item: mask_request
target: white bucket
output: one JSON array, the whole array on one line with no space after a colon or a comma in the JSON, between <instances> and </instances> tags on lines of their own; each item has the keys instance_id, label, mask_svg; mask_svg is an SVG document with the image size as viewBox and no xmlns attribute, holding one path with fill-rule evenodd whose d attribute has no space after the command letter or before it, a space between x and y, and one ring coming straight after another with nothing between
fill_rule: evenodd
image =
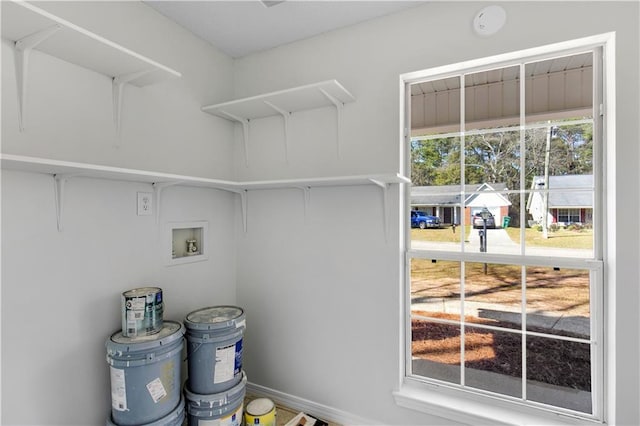
<instances>
[{"instance_id":1,"label":"white bucket","mask_svg":"<svg viewBox=\"0 0 640 426\"><path fill-rule=\"evenodd\" d=\"M155 335L135 338L123 336L121 332L114 333L106 342L107 352L107 361L110 366L112 407L111 418L115 424L124 426L141 425L160 420L176 409L181 399L181 356L184 345L184 327L178 322L166 321L161 331Z\"/></svg>"}]
</instances>

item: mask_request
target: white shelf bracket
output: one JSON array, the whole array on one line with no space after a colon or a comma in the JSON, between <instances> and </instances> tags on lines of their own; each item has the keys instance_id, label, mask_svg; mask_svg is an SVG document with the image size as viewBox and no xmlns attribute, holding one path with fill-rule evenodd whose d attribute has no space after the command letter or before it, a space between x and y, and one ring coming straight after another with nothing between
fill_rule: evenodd
<instances>
[{"instance_id":1,"label":"white shelf bracket","mask_svg":"<svg viewBox=\"0 0 640 426\"><path fill-rule=\"evenodd\" d=\"M25 37L15 42L15 61L17 85L19 108L19 128L21 132L24 131L26 122L26 103L29 59L32 49L56 33L62 26L57 24Z\"/></svg>"},{"instance_id":2,"label":"white shelf bracket","mask_svg":"<svg viewBox=\"0 0 640 426\"><path fill-rule=\"evenodd\" d=\"M54 184L54 190L55 200L56 214L57 228L60 233L63 229L63 220L64 202L64 198L65 186L68 179L74 177L74 175L68 174L53 174Z\"/></svg>"},{"instance_id":3,"label":"white shelf bracket","mask_svg":"<svg viewBox=\"0 0 640 426\"><path fill-rule=\"evenodd\" d=\"M152 183L154 193L155 207L154 205L155 211L155 220L157 225L159 223L162 191L167 187L177 185L182 183L177 181L175 182L166 182L160 183L156 182Z\"/></svg>"},{"instance_id":4,"label":"white shelf bracket","mask_svg":"<svg viewBox=\"0 0 640 426\"><path fill-rule=\"evenodd\" d=\"M304 215L306 219L306 217L308 212L309 204L310 206L311 191L311 187L309 186L306 186L302 187L298 187L299 189L303 191L304 201Z\"/></svg>"},{"instance_id":5,"label":"white shelf bracket","mask_svg":"<svg viewBox=\"0 0 640 426\"><path fill-rule=\"evenodd\" d=\"M388 222L388 191L390 184L376 179L369 179L371 182L381 188L383 197L383 223L385 239L385 242L388 242L388 227L389 229Z\"/></svg>"},{"instance_id":6,"label":"white shelf bracket","mask_svg":"<svg viewBox=\"0 0 640 426\"><path fill-rule=\"evenodd\" d=\"M133 80L150 73L154 70L144 70L142 71L126 74L114 77L112 81L113 110L114 120L117 135L120 135L122 102L124 86Z\"/></svg>"},{"instance_id":7,"label":"white shelf bracket","mask_svg":"<svg viewBox=\"0 0 640 426\"><path fill-rule=\"evenodd\" d=\"M248 206L248 192L247 190L243 190L243 191L236 192L239 194L240 198L241 205L242 221L243 229L246 234L247 230L247 226Z\"/></svg>"},{"instance_id":8,"label":"white shelf bracket","mask_svg":"<svg viewBox=\"0 0 640 426\"><path fill-rule=\"evenodd\" d=\"M263 102L277 112L283 117L284 123L284 129L285 159L288 164L288 152L289 152L288 148L289 144L288 145L289 136L288 138L289 132L289 118L291 113L287 111L282 109L270 102L265 100Z\"/></svg>"},{"instance_id":9,"label":"white shelf bracket","mask_svg":"<svg viewBox=\"0 0 640 426\"><path fill-rule=\"evenodd\" d=\"M223 110L219 111L224 114L230 118L242 124L243 132L244 153L245 159L245 164L248 168L249 162L249 125L250 119L245 119Z\"/></svg>"},{"instance_id":10,"label":"white shelf bracket","mask_svg":"<svg viewBox=\"0 0 640 426\"><path fill-rule=\"evenodd\" d=\"M336 136L337 142L337 158L340 159L341 157L341 137L342 115L342 111L345 103L343 103L331 95L325 90L319 87L320 92L336 107L337 132Z\"/></svg>"}]
</instances>

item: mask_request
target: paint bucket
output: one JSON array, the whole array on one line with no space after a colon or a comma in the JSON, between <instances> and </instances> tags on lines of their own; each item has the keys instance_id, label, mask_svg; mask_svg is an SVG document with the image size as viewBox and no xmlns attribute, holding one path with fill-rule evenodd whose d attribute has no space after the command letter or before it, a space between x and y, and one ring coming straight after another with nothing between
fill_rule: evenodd
<instances>
[{"instance_id":1,"label":"paint bucket","mask_svg":"<svg viewBox=\"0 0 640 426\"><path fill-rule=\"evenodd\" d=\"M238 426L242 425L243 406L245 394L245 388L247 380L246 376L243 372L241 381L230 389L226 391L218 393L206 395L192 393L186 385L184 392L187 403L186 406L187 417L189 426L207 426L211 425L222 426Z\"/></svg>"},{"instance_id":2,"label":"paint bucket","mask_svg":"<svg viewBox=\"0 0 640 426\"><path fill-rule=\"evenodd\" d=\"M146 287L129 290L123 293L121 298L122 312L122 335L126 337L133 337L151 335L157 333L162 329L163 323L163 312L164 308L163 303L162 290L157 287Z\"/></svg>"},{"instance_id":3,"label":"paint bucket","mask_svg":"<svg viewBox=\"0 0 640 426\"><path fill-rule=\"evenodd\" d=\"M188 387L190 391L199 394L212 394L222 392L235 386L242 379L242 340L246 324L244 310L234 306L215 306L201 309L188 314L184 322L186 329L188 364Z\"/></svg>"},{"instance_id":4,"label":"paint bucket","mask_svg":"<svg viewBox=\"0 0 640 426\"><path fill-rule=\"evenodd\" d=\"M272 400L265 398L258 398L251 401L246 407L244 419L247 426L253 425L276 426L276 407Z\"/></svg>"},{"instance_id":5,"label":"paint bucket","mask_svg":"<svg viewBox=\"0 0 640 426\"><path fill-rule=\"evenodd\" d=\"M182 426L184 422L185 416L185 403L184 399L181 399L179 405L171 412L166 416L154 422L145 424L144 426ZM106 426L120 426L114 423L110 417L106 422Z\"/></svg>"},{"instance_id":6,"label":"paint bucket","mask_svg":"<svg viewBox=\"0 0 640 426\"><path fill-rule=\"evenodd\" d=\"M107 354L106 358L110 368L112 407L111 417L115 424L126 426L145 424L157 421L172 412L179 404L181 396L181 357L184 346L184 327L178 322L166 321L161 331L151 336L133 338L122 335L121 331L113 334L106 342Z\"/></svg>"}]
</instances>

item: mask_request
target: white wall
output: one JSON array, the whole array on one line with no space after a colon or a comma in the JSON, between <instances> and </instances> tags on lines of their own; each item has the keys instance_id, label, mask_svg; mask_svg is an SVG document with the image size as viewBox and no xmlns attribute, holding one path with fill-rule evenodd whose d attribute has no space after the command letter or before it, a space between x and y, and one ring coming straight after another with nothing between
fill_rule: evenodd
<instances>
[{"instance_id":1,"label":"white wall","mask_svg":"<svg viewBox=\"0 0 640 426\"><path fill-rule=\"evenodd\" d=\"M123 46L180 72L182 77L144 87L124 86L121 131L117 136L113 118L112 85L110 77L68 63L35 50L31 54L28 74L26 130L19 132L17 106L18 102L13 50L9 42L2 41L2 152L195 176L227 179L233 174L231 145L233 126L227 121L200 111L203 105L232 98L232 59L140 2L42 2L40 7Z\"/></svg>"},{"instance_id":2,"label":"white wall","mask_svg":"<svg viewBox=\"0 0 640 426\"><path fill-rule=\"evenodd\" d=\"M78 177L67 181L62 232L57 232L52 175L48 175L3 170L2 175L2 424L103 425L111 411L110 388L105 340L120 327L120 294L128 289L151 285L163 288L167 320L182 321L188 312L207 306L235 303L236 196L222 191L172 186L163 190L159 225L153 216L136 216L136 192L153 192L150 184L100 180ZM143 88L125 87L120 148L116 148L117 139L112 117L110 78L34 51L30 59L27 127L23 134L18 131L16 86L11 46L2 40L2 152L206 177L228 178L233 174L232 147L233 126L228 122L199 111L202 105L231 98L232 60L139 2L44 3L40 6L183 73L184 77ZM208 261L168 267L165 263L164 223L179 221L207 221L209 226Z\"/></svg>"},{"instance_id":3,"label":"white wall","mask_svg":"<svg viewBox=\"0 0 640 426\"><path fill-rule=\"evenodd\" d=\"M328 119L332 111L317 110L291 116L292 126L301 125L291 133L289 165L283 161L279 119L254 120L251 125L259 129L260 138L252 138L250 149L260 151L259 158L246 168L237 154L235 159L239 175L247 178L399 171L399 75L403 73L617 30L617 113L616 192L617 230L611 239L618 256L610 262L618 278L616 299L617 345L614 355L618 367L614 386L618 424L638 424L639 377L638 256L638 220L628 220L628 212L638 211L638 85L638 3L515 2L502 4L508 13L505 29L491 37L477 37L470 28L473 17L485 4L474 2L432 2L418 8L237 60L235 70L237 96L247 96L335 78L354 94L357 101L344 107L342 160L331 155L334 141ZM374 188L312 189L312 201L304 223L300 195L292 192L250 194L249 232L239 237L237 300L248 311L246 370L251 382L387 424L443 424L445 420L395 406L391 392L398 387L400 366L400 288L397 226L393 226L387 243L380 227L379 192ZM391 211L399 211L397 192L393 192Z\"/></svg>"}]
</instances>

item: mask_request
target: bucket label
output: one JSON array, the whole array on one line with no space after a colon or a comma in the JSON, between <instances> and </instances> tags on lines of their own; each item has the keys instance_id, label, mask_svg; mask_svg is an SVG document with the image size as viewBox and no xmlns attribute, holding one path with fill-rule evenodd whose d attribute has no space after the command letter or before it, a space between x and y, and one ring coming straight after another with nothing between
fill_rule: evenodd
<instances>
[{"instance_id":1,"label":"bucket label","mask_svg":"<svg viewBox=\"0 0 640 426\"><path fill-rule=\"evenodd\" d=\"M216 348L214 367L214 375L213 380L214 384L223 383L232 380L241 370L241 365L242 351L242 339L233 344L223 347Z\"/></svg>"},{"instance_id":2,"label":"bucket label","mask_svg":"<svg viewBox=\"0 0 640 426\"><path fill-rule=\"evenodd\" d=\"M198 426L242 426L242 420L243 404L240 404L239 408L235 412L228 416L222 418L209 420L199 418L197 421Z\"/></svg>"},{"instance_id":3,"label":"bucket label","mask_svg":"<svg viewBox=\"0 0 640 426\"><path fill-rule=\"evenodd\" d=\"M117 411L126 411L127 409L126 387L125 378L125 371L122 369L118 369L110 366L111 393L112 403L112 408Z\"/></svg>"},{"instance_id":4,"label":"bucket label","mask_svg":"<svg viewBox=\"0 0 640 426\"><path fill-rule=\"evenodd\" d=\"M161 378L157 378L147 384L146 387L150 395L154 402L154 403L158 403L158 401L167 396L167 393L160 379Z\"/></svg>"}]
</instances>

